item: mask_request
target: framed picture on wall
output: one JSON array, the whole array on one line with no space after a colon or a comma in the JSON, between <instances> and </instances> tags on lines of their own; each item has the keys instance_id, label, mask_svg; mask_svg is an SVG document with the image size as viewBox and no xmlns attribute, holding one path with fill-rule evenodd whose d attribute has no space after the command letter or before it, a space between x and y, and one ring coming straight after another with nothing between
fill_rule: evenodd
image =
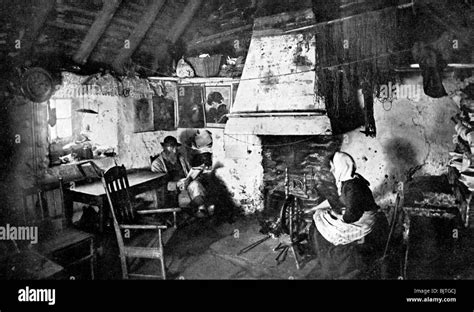
<instances>
[{"instance_id":1,"label":"framed picture on wall","mask_svg":"<svg viewBox=\"0 0 474 312\"><path fill-rule=\"evenodd\" d=\"M206 99L205 105L205 109L206 123L207 127L224 127L228 119L227 114L229 113L232 101L232 88L230 84L228 85L210 85L205 87Z\"/></svg>"},{"instance_id":2,"label":"framed picture on wall","mask_svg":"<svg viewBox=\"0 0 474 312\"><path fill-rule=\"evenodd\" d=\"M154 131L165 130L169 131L176 129L175 120L175 103L173 99L167 98L163 96L153 96L153 105L154 127Z\"/></svg>"},{"instance_id":3,"label":"framed picture on wall","mask_svg":"<svg viewBox=\"0 0 474 312\"><path fill-rule=\"evenodd\" d=\"M181 128L204 128L205 124L204 107L204 91L202 85L178 85L178 126Z\"/></svg>"},{"instance_id":4,"label":"framed picture on wall","mask_svg":"<svg viewBox=\"0 0 474 312\"><path fill-rule=\"evenodd\" d=\"M153 131L154 130L153 109L153 104L151 99L144 98L137 100L135 100L134 105L134 133Z\"/></svg>"},{"instance_id":5,"label":"framed picture on wall","mask_svg":"<svg viewBox=\"0 0 474 312\"><path fill-rule=\"evenodd\" d=\"M150 85L153 89L154 92L153 101L154 129L156 131L166 131L175 130L177 127L177 108L176 104L177 100L177 83L173 81L157 80L159 81L153 81Z\"/></svg>"}]
</instances>

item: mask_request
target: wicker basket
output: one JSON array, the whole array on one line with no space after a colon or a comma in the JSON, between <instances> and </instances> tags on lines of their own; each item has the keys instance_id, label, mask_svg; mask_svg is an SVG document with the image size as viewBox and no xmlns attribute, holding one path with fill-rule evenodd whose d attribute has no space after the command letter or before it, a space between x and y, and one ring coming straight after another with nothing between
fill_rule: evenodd
<instances>
[{"instance_id":1,"label":"wicker basket","mask_svg":"<svg viewBox=\"0 0 474 312\"><path fill-rule=\"evenodd\" d=\"M191 57L186 59L190 63L194 70L196 75L200 77L210 77L217 76L219 72L221 63L222 55L213 55L213 56L201 58L199 57Z\"/></svg>"}]
</instances>

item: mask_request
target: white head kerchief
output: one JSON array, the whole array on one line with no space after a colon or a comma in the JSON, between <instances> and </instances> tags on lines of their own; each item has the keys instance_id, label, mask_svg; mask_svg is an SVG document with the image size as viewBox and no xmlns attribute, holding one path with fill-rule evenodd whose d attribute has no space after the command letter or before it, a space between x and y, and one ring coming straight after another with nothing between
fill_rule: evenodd
<instances>
[{"instance_id":1,"label":"white head kerchief","mask_svg":"<svg viewBox=\"0 0 474 312\"><path fill-rule=\"evenodd\" d=\"M341 193L342 182L353 179L354 178L354 174L356 170L356 165L354 161L351 156L345 153L341 152L336 152L333 159L334 173L333 171L336 182L337 189L340 195Z\"/></svg>"}]
</instances>

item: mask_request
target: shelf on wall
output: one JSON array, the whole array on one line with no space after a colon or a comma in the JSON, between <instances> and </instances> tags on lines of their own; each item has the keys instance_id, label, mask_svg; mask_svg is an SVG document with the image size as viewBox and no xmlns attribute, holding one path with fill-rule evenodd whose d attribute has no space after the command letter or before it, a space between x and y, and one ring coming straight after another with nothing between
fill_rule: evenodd
<instances>
[{"instance_id":1,"label":"shelf on wall","mask_svg":"<svg viewBox=\"0 0 474 312\"><path fill-rule=\"evenodd\" d=\"M206 84L213 83L217 84L222 83L239 83L240 79L236 78L224 77L200 77L188 78L166 77L149 77L150 80L159 81L174 81L180 84Z\"/></svg>"}]
</instances>

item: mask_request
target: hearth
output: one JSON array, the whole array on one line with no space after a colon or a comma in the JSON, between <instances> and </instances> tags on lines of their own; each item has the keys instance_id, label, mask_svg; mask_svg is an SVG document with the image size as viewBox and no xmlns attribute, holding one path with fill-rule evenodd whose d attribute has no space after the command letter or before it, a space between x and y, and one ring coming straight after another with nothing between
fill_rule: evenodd
<instances>
[{"instance_id":1,"label":"hearth","mask_svg":"<svg viewBox=\"0 0 474 312\"><path fill-rule=\"evenodd\" d=\"M312 207L328 197L332 200L337 197L337 193L333 177L329 169L328 160L329 156L339 148L340 142L337 137L331 136L260 136L262 143L262 154L263 158L262 163L264 173L263 176L265 208L273 210L281 203L285 196L285 171L288 170L290 188L294 188L302 204L304 209ZM306 186L306 190L302 189Z\"/></svg>"}]
</instances>

